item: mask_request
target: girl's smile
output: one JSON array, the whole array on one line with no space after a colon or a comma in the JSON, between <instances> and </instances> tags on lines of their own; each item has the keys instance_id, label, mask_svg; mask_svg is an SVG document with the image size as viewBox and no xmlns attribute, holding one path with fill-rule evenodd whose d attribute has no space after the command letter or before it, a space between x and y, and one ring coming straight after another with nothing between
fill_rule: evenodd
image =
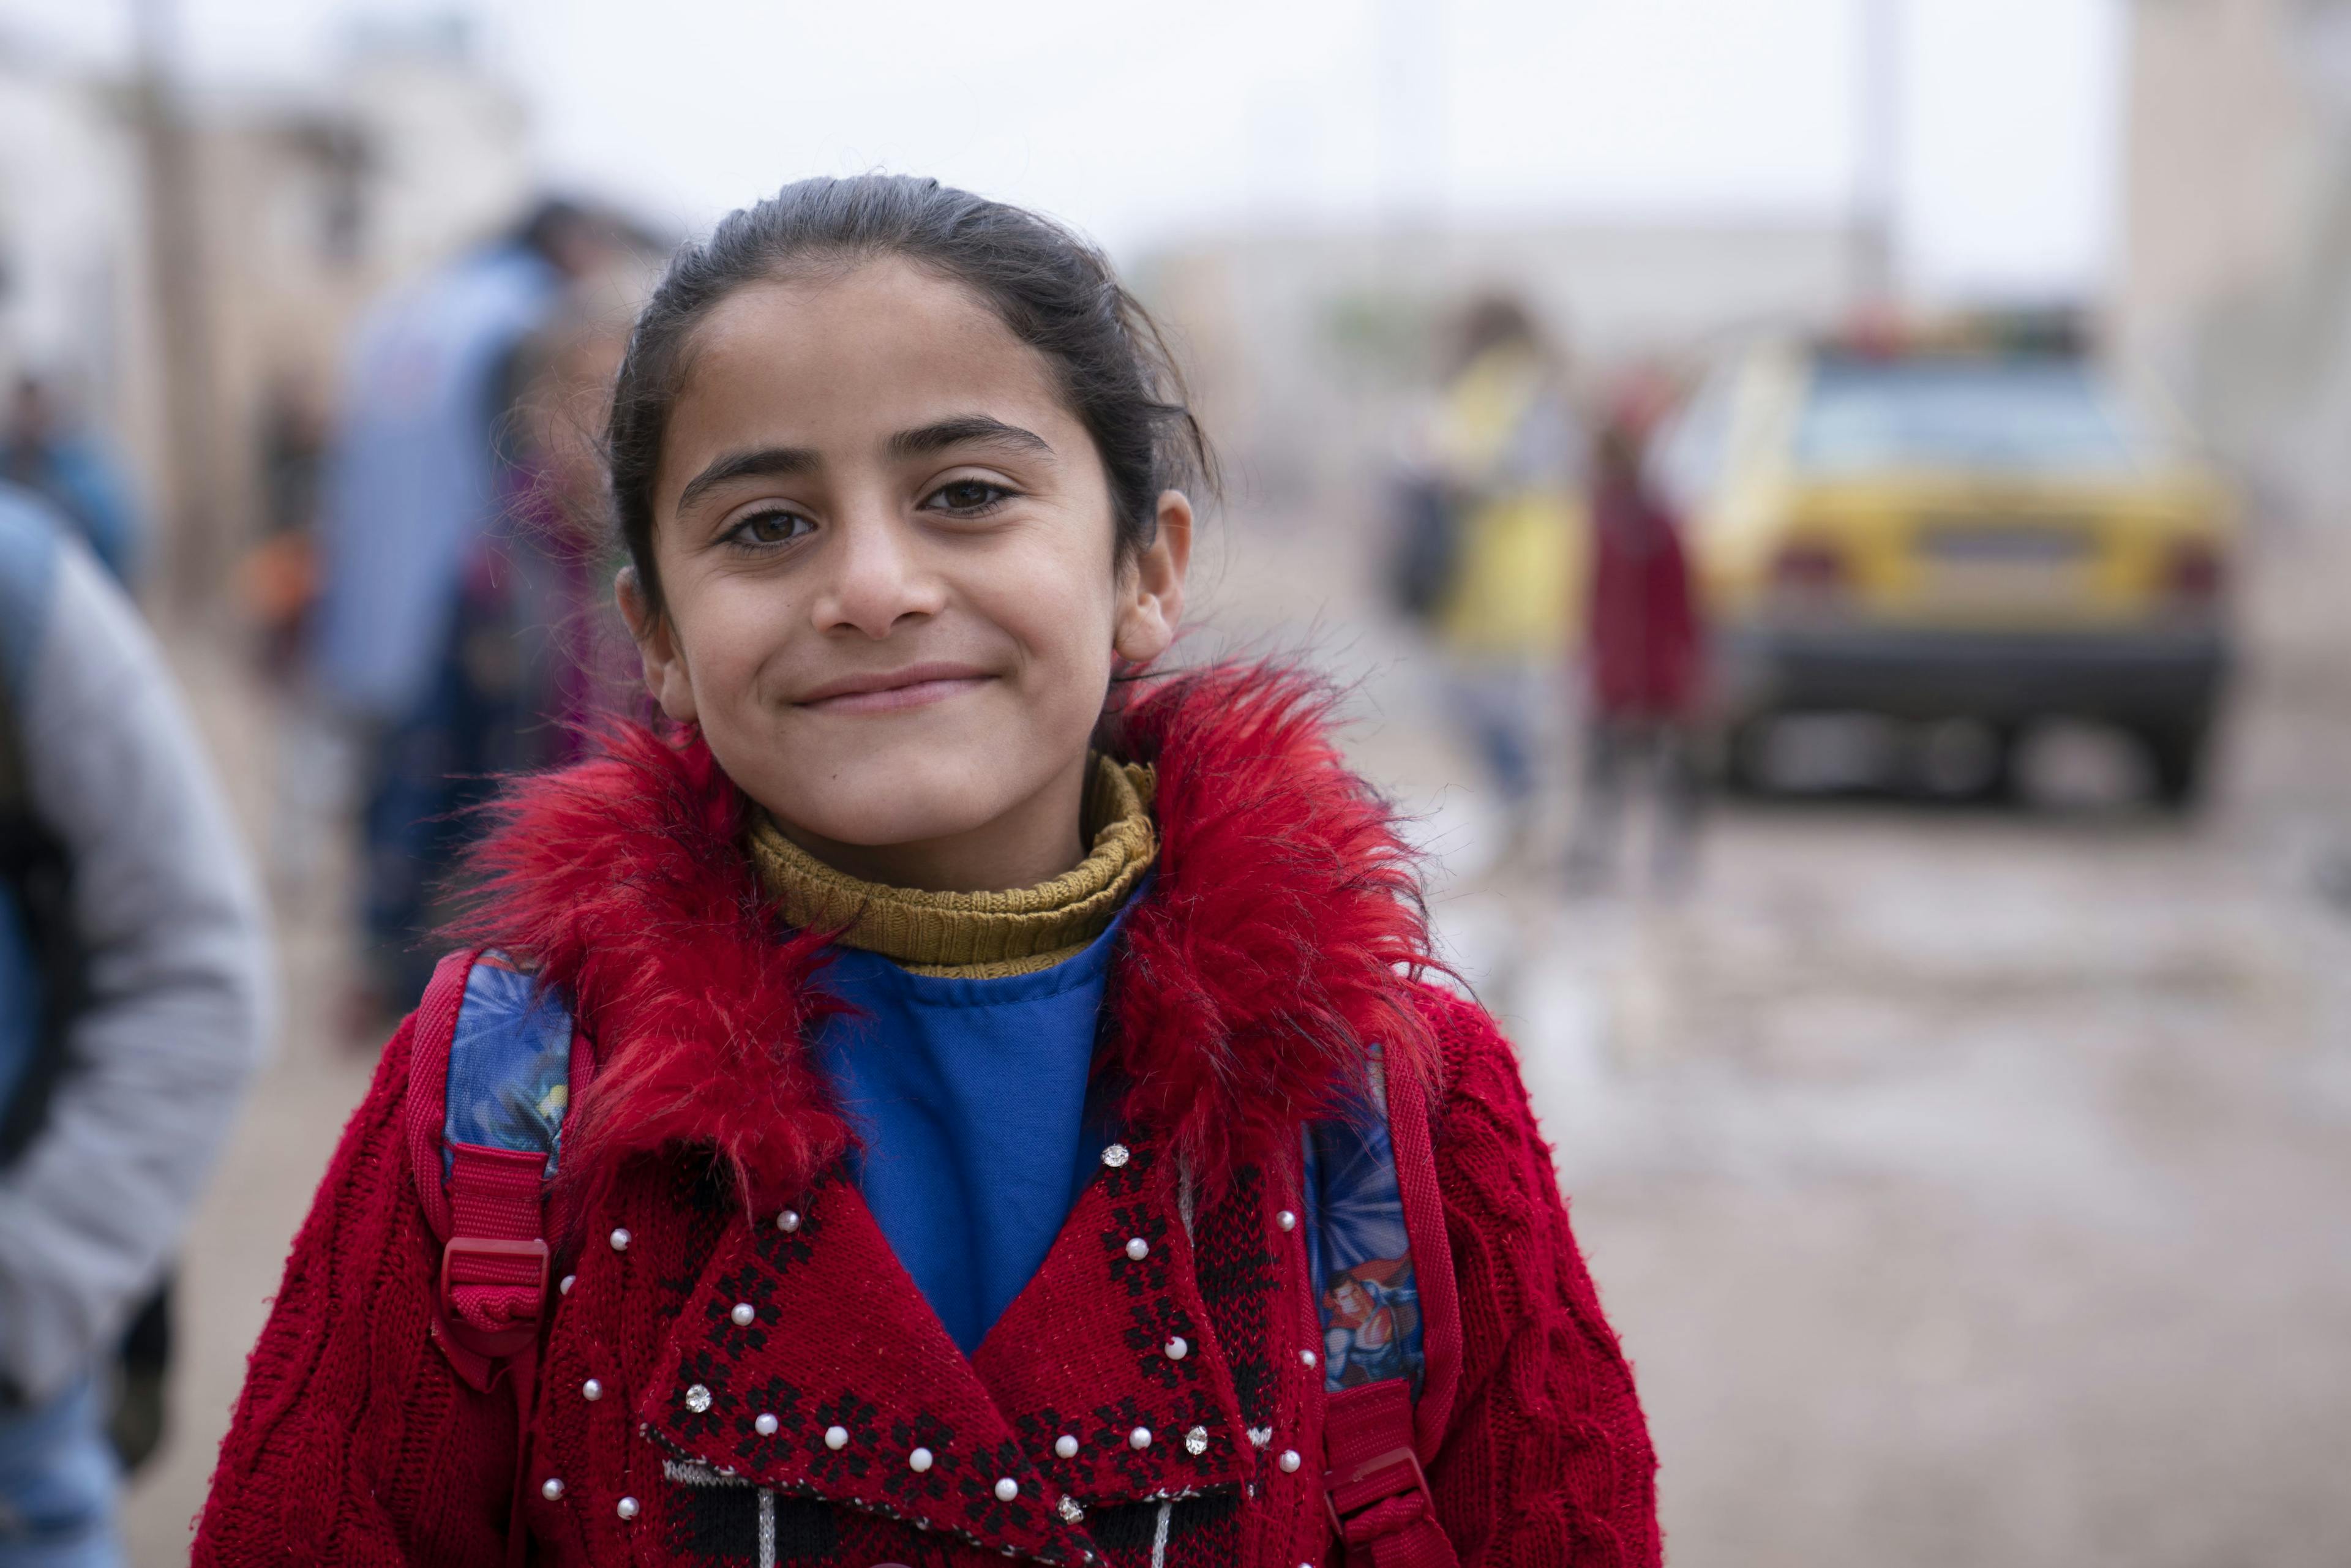
<instances>
[{"instance_id":1,"label":"girl's smile","mask_svg":"<svg viewBox=\"0 0 2351 1568\"><path fill-rule=\"evenodd\" d=\"M934 704L974 692L994 677L987 672L952 664L934 663L909 666L899 671L841 677L798 697L799 706L829 714L853 715L893 713Z\"/></svg>"}]
</instances>

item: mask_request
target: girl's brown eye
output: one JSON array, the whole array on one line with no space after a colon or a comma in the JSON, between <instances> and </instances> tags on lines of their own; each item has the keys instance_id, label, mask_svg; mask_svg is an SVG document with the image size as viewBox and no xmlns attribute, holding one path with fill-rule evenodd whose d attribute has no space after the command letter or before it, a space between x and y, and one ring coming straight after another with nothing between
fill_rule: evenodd
<instances>
[{"instance_id":1,"label":"girl's brown eye","mask_svg":"<svg viewBox=\"0 0 2351 1568\"><path fill-rule=\"evenodd\" d=\"M807 526L806 520L788 512L768 511L756 514L742 520L730 530L729 537L733 542L758 545L772 545L790 541Z\"/></svg>"},{"instance_id":2,"label":"girl's brown eye","mask_svg":"<svg viewBox=\"0 0 2351 1568\"><path fill-rule=\"evenodd\" d=\"M975 479L951 481L939 488L934 497L946 510L962 512L982 510L1008 495L1008 491L999 486Z\"/></svg>"}]
</instances>

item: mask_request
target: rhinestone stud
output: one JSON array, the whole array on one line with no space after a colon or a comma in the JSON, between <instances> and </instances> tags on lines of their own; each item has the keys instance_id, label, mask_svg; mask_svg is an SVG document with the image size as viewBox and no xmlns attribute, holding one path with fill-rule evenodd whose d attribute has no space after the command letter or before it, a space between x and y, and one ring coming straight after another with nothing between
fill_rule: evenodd
<instances>
[{"instance_id":1,"label":"rhinestone stud","mask_svg":"<svg viewBox=\"0 0 2351 1568\"><path fill-rule=\"evenodd\" d=\"M1298 1218L1293 1211L1284 1209L1278 1212L1276 1218L1279 1228L1286 1233L1294 1230Z\"/></svg>"},{"instance_id":2,"label":"rhinestone stud","mask_svg":"<svg viewBox=\"0 0 2351 1568\"><path fill-rule=\"evenodd\" d=\"M631 1243L631 1233L624 1228L616 1228L611 1232L609 1239L611 1249L616 1251L625 1251Z\"/></svg>"},{"instance_id":3,"label":"rhinestone stud","mask_svg":"<svg viewBox=\"0 0 2351 1568\"><path fill-rule=\"evenodd\" d=\"M636 1499L632 1496L622 1496L616 1505L616 1511L619 1518L624 1521L633 1521L639 1516L640 1506Z\"/></svg>"},{"instance_id":4,"label":"rhinestone stud","mask_svg":"<svg viewBox=\"0 0 2351 1568\"><path fill-rule=\"evenodd\" d=\"M1301 1467L1302 1461L1298 1452L1293 1449L1286 1449L1278 1458L1279 1468L1285 1473L1295 1473Z\"/></svg>"},{"instance_id":5,"label":"rhinestone stud","mask_svg":"<svg viewBox=\"0 0 2351 1568\"><path fill-rule=\"evenodd\" d=\"M550 1501L558 1500L564 1495L565 1484L559 1478L549 1477L543 1481L540 1490L543 1498Z\"/></svg>"},{"instance_id":6,"label":"rhinestone stud","mask_svg":"<svg viewBox=\"0 0 2351 1568\"><path fill-rule=\"evenodd\" d=\"M1084 1516L1083 1506L1073 1497L1065 1495L1058 1501L1057 1511L1065 1521L1074 1524L1081 1521Z\"/></svg>"},{"instance_id":7,"label":"rhinestone stud","mask_svg":"<svg viewBox=\"0 0 2351 1568\"><path fill-rule=\"evenodd\" d=\"M762 1413L756 1416L754 1423L755 1433L762 1437L772 1437L778 1432L779 1426L778 1418L773 1413Z\"/></svg>"},{"instance_id":8,"label":"rhinestone stud","mask_svg":"<svg viewBox=\"0 0 2351 1568\"><path fill-rule=\"evenodd\" d=\"M1206 1427L1196 1426L1187 1431L1185 1437L1184 1445L1187 1452L1195 1456L1205 1454L1209 1443L1209 1436Z\"/></svg>"},{"instance_id":9,"label":"rhinestone stud","mask_svg":"<svg viewBox=\"0 0 2351 1568\"><path fill-rule=\"evenodd\" d=\"M927 1448L916 1447L909 1455L908 1462L911 1469L917 1473L926 1472L933 1467L934 1456Z\"/></svg>"},{"instance_id":10,"label":"rhinestone stud","mask_svg":"<svg viewBox=\"0 0 2351 1568\"><path fill-rule=\"evenodd\" d=\"M994 1493L998 1501L1008 1502L1015 1500L1019 1495L1019 1489L1018 1481L1012 1478L1008 1477L998 1479L994 1484Z\"/></svg>"},{"instance_id":11,"label":"rhinestone stud","mask_svg":"<svg viewBox=\"0 0 2351 1568\"><path fill-rule=\"evenodd\" d=\"M591 1377L584 1381L581 1386L581 1396L586 1401L594 1402L600 1400L604 1393L600 1380Z\"/></svg>"},{"instance_id":12,"label":"rhinestone stud","mask_svg":"<svg viewBox=\"0 0 2351 1568\"><path fill-rule=\"evenodd\" d=\"M1129 1258L1135 1260L1141 1260L1147 1256L1149 1249L1148 1243L1144 1239L1139 1237L1128 1239L1124 1250Z\"/></svg>"},{"instance_id":13,"label":"rhinestone stud","mask_svg":"<svg viewBox=\"0 0 2351 1568\"><path fill-rule=\"evenodd\" d=\"M1127 1439L1131 1448L1136 1450L1146 1449L1152 1442L1153 1435L1148 1427L1138 1426L1130 1432Z\"/></svg>"},{"instance_id":14,"label":"rhinestone stud","mask_svg":"<svg viewBox=\"0 0 2351 1568\"><path fill-rule=\"evenodd\" d=\"M776 1224L778 1230L787 1233L796 1232L800 1227L803 1218L799 1212L786 1207L777 1215Z\"/></svg>"},{"instance_id":15,"label":"rhinestone stud","mask_svg":"<svg viewBox=\"0 0 2351 1568\"><path fill-rule=\"evenodd\" d=\"M850 1436L845 1427L838 1425L829 1427L823 1438L829 1449L837 1451L845 1448L849 1441Z\"/></svg>"},{"instance_id":16,"label":"rhinestone stud","mask_svg":"<svg viewBox=\"0 0 2351 1568\"><path fill-rule=\"evenodd\" d=\"M1183 1336L1171 1336L1165 1343L1163 1348L1167 1359L1181 1361L1188 1354L1189 1347L1187 1341Z\"/></svg>"},{"instance_id":17,"label":"rhinestone stud","mask_svg":"<svg viewBox=\"0 0 2351 1568\"><path fill-rule=\"evenodd\" d=\"M560 1295L569 1296L576 1281L576 1275L568 1274L563 1276L559 1284L559 1291Z\"/></svg>"},{"instance_id":18,"label":"rhinestone stud","mask_svg":"<svg viewBox=\"0 0 2351 1568\"><path fill-rule=\"evenodd\" d=\"M757 1315L756 1308L752 1304L746 1302L739 1302L733 1307L729 1314L732 1321L737 1326L748 1326L755 1322Z\"/></svg>"},{"instance_id":19,"label":"rhinestone stud","mask_svg":"<svg viewBox=\"0 0 2351 1568\"><path fill-rule=\"evenodd\" d=\"M684 1394L684 1403L693 1413L701 1414L708 1411L712 1404L711 1391L705 1385L698 1383L689 1385Z\"/></svg>"},{"instance_id":20,"label":"rhinestone stud","mask_svg":"<svg viewBox=\"0 0 2351 1568\"><path fill-rule=\"evenodd\" d=\"M1080 1445L1077 1438L1073 1435L1063 1434L1057 1437L1054 1444L1054 1451L1059 1458L1065 1460L1074 1458L1078 1453Z\"/></svg>"},{"instance_id":21,"label":"rhinestone stud","mask_svg":"<svg viewBox=\"0 0 2351 1568\"><path fill-rule=\"evenodd\" d=\"M1102 1151L1101 1159L1104 1166L1114 1169L1122 1167L1127 1164L1131 1156L1129 1149L1123 1143L1112 1143Z\"/></svg>"}]
</instances>

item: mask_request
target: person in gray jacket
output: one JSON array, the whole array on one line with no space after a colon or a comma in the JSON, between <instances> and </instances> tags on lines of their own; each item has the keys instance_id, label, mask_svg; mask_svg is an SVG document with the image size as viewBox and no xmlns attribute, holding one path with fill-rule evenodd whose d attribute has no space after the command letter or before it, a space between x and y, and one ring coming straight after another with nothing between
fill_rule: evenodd
<instances>
[{"instance_id":1,"label":"person in gray jacket","mask_svg":"<svg viewBox=\"0 0 2351 1568\"><path fill-rule=\"evenodd\" d=\"M260 898L210 769L155 645L137 613L65 521L27 493L0 485L0 829L7 874L0 879L0 1568L95 1568L121 1562L113 1516L118 1474L102 1413L109 1353L166 1265L261 1052L267 1030L268 956Z\"/></svg>"}]
</instances>

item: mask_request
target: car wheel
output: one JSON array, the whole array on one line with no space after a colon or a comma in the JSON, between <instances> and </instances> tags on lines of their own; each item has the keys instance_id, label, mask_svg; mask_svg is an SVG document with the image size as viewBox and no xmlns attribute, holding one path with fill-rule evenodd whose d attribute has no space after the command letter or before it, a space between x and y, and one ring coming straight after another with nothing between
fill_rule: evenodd
<instances>
[{"instance_id":1,"label":"car wheel","mask_svg":"<svg viewBox=\"0 0 2351 1568\"><path fill-rule=\"evenodd\" d=\"M1745 799L1768 794L1771 785L1766 764L1772 716L1767 713L1744 717L1728 726L1721 738L1719 766L1722 789L1728 795Z\"/></svg>"},{"instance_id":2,"label":"car wheel","mask_svg":"<svg viewBox=\"0 0 2351 1568\"><path fill-rule=\"evenodd\" d=\"M2147 754L2156 801L2167 810L2178 811L2191 810L2199 801L2208 767L2209 727L2201 722L2143 727L2138 737Z\"/></svg>"}]
</instances>

